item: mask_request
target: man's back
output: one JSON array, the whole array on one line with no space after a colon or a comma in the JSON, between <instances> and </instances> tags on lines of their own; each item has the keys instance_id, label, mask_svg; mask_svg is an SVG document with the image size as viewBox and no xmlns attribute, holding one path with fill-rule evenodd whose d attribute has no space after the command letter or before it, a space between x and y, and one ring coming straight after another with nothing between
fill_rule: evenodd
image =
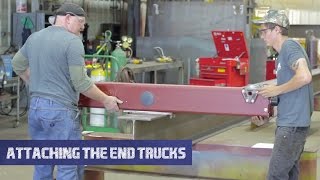
<instances>
[{"instance_id":1,"label":"man's back","mask_svg":"<svg viewBox=\"0 0 320 180\"><path fill-rule=\"evenodd\" d=\"M80 93L75 91L70 78L69 67L74 65L83 66L84 62L83 58L84 52L83 46L80 38L72 33L68 32L65 28L57 26L51 26L33 34L28 40L21 50L22 54L29 60L30 72L30 92L31 96L37 96L53 98L68 106L72 107L77 104Z\"/></svg>"}]
</instances>

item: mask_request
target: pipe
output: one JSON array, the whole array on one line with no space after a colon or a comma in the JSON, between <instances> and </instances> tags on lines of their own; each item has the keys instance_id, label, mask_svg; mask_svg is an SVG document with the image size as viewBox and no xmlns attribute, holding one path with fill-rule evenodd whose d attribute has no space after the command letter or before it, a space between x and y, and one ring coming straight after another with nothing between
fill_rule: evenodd
<instances>
[{"instance_id":1,"label":"pipe","mask_svg":"<svg viewBox=\"0 0 320 180\"><path fill-rule=\"evenodd\" d=\"M2 46L2 36L3 38L2 33L2 18L0 18L0 49ZM2 5L2 3L3 1L0 2L0 6L1 12L3 10ZM1 51L0 53L2 53Z\"/></svg>"},{"instance_id":2,"label":"pipe","mask_svg":"<svg viewBox=\"0 0 320 180\"><path fill-rule=\"evenodd\" d=\"M143 37L145 36L146 21L147 5L147 0L141 0L140 5L140 33L141 31L140 36Z\"/></svg>"},{"instance_id":3,"label":"pipe","mask_svg":"<svg viewBox=\"0 0 320 180\"><path fill-rule=\"evenodd\" d=\"M128 58L132 58L133 52L133 51L130 47L126 48L129 50L129 54L130 53Z\"/></svg>"},{"instance_id":4,"label":"pipe","mask_svg":"<svg viewBox=\"0 0 320 180\"><path fill-rule=\"evenodd\" d=\"M8 2L8 19L7 34L7 41L9 48L11 44L11 0L7 0Z\"/></svg>"}]
</instances>

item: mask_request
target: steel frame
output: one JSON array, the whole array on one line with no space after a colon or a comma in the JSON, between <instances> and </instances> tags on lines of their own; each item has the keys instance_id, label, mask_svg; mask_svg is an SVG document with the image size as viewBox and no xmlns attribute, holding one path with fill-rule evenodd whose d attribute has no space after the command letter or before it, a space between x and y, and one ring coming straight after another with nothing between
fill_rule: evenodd
<instances>
[{"instance_id":1,"label":"steel frame","mask_svg":"<svg viewBox=\"0 0 320 180\"><path fill-rule=\"evenodd\" d=\"M195 113L216 114L239 115L245 115L252 116L256 115L263 116L268 116L272 114L269 100L259 95L254 103L246 103L241 92L243 88L241 87L227 87L205 86L176 85L160 84L125 83L105 82L95 83L101 90L109 95L115 96L124 101L124 103L119 105L120 109L131 110L156 111L169 112L184 112ZM100 103L84 96L80 96L79 107L97 107L104 108L103 104Z\"/></svg>"}]
</instances>

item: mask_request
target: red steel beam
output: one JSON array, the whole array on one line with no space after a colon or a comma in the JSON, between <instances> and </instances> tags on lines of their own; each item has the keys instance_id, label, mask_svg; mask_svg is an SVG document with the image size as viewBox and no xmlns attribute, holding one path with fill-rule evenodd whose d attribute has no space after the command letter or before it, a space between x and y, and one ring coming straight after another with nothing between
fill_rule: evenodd
<instances>
[{"instance_id":1,"label":"red steel beam","mask_svg":"<svg viewBox=\"0 0 320 180\"><path fill-rule=\"evenodd\" d=\"M160 84L123 83L102 82L96 84L101 90L109 95L114 95L125 102L119 106L121 109L151 111L174 112L204 113L211 114L245 115L252 116L256 115L263 116L269 116L270 110L270 104L268 99L258 96L254 104L246 103L241 93L242 87L227 87L205 86L176 85ZM103 108L104 106L100 103L91 99L81 95L79 103L79 107L98 107Z\"/></svg>"}]
</instances>

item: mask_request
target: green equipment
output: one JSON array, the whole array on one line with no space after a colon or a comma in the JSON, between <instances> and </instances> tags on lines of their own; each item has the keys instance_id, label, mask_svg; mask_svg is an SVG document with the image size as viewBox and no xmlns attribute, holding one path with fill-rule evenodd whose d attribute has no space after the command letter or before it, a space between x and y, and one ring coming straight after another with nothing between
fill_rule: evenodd
<instances>
[{"instance_id":1,"label":"green equipment","mask_svg":"<svg viewBox=\"0 0 320 180\"><path fill-rule=\"evenodd\" d=\"M112 34L111 31L106 31L104 34L105 38L103 44L99 46L96 53L92 55L85 55L84 58L87 59L91 59L93 63L91 67L94 68L96 67L100 69L94 69L95 71L105 75L105 81L115 81L117 76L118 71L126 65L128 61L127 57L126 52L122 50L120 41L118 41L115 50L110 53L110 43L112 42L111 38ZM118 122L117 113L108 113L104 109L90 108L82 108L81 118L84 131L105 132L111 132L113 133L120 132ZM100 63L100 65L94 65L94 63ZM101 68L105 69L103 74Z\"/></svg>"},{"instance_id":2,"label":"green equipment","mask_svg":"<svg viewBox=\"0 0 320 180\"><path fill-rule=\"evenodd\" d=\"M115 57L118 61L111 61L111 78L114 79L116 78L117 72L118 72L120 68L124 67L127 63L128 61L126 53L122 50L120 42L121 41L117 41L116 47L114 51L111 54L111 56Z\"/></svg>"}]
</instances>

